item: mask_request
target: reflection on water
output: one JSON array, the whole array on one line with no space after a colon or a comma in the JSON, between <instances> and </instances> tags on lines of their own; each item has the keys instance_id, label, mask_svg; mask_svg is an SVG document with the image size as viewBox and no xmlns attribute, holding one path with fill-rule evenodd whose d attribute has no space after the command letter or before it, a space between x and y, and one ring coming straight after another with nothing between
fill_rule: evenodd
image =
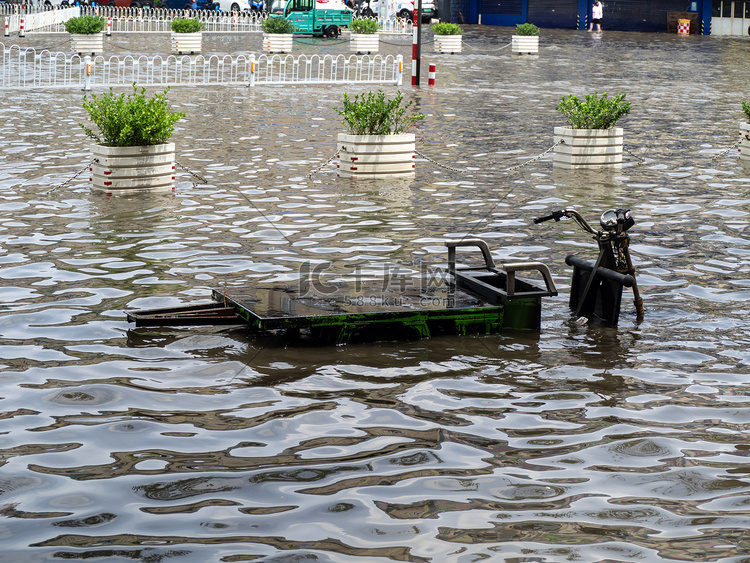
<instances>
[{"instance_id":1,"label":"reflection on water","mask_svg":"<svg viewBox=\"0 0 750 563\"><path fill-rule=\"evenodd\" d=\"M80 92L8 92L3 106L0 157L0 330L1 400L0 561L108 560L174 561L740 561L748 553L747 465L750 261L748 174L732 150L750 71L742 39L607 32L600 35L544 29L540 57L512 57L506 48L511 29L466 26L462 55L424 54L438 64L437 87L403 91L428 118L420 125L416 179L384 182L340 181L328 160L336 151L341 93L364 87L172 88L169 99L188 116L177 127L178 162L208 180L205 184L181 169L174 194L108 198L90 192L85 175L57 188L88 163L88 143L76 124L83 119ZM446 261L444 240L468 234L488 239L498 260L544 260L562 291L570 284L565 254L596 255L596 243L569 222L532 225L532 216L572 204L593 221L607 208L630 207L636 220L631 247L647 315L639 325L628 293L617 330L576 322L567 307L567 293L545 300L542 332L329 347L291 346L276 335L255 335L236 327L134 329L122 311L206 300L212 287L234 292L260 284L296 282L305 267L321 263L332 278L423 271ZM549 155L516 172L506 170L548 150L561 96L595 91L625 92L634 108L624 122L629 157L622 171L553 171ZM166 50L163 37L144 40L111 38L112 50ZM239 35L206 40L218 51L249 51L258 48ZM299 46L300 52L341 49L323 41ZM384 51L408 54L408 41L394 40ZM52 39L37 34L24 40L34 47Z\"/></svg>"}]
</instances>

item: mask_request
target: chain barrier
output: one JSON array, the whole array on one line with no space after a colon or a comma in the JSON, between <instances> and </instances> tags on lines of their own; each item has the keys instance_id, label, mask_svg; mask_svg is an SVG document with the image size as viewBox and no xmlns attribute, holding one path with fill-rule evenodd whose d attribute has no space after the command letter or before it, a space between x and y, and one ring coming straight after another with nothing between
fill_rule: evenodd
<instances>
[{"instance_id":1,"label":"chain barrier","mask_svg":"<svg viewBox=\"0 0 750 563\"><path fill-rule=\"evenodd\" d=\"M546 155L550 152L556 147L561 144L565 144L563 140L561 139L549 148L539 155L525 162L515 166L504 169L504 171L511 172L515 171L524 167L540 159Z\"/></svg>"},{"instance_id":2,"label":"chain barrier","mask_svg":"<svg viewBox=\"0 0 750 563\"><path fill-rule=\"evenodd\" d=\"M479 47L475 47L464 42L462 42L462 47L467 47L474 50L480 50L484 53L491 53L493 52L500 51L509 47L513 44L509 43L503 46L496 49L491 50L487 50Z\"/></svg>"},{"instance_id":3,"label":"chain barrier","mask_svg":"<svg viewBox=\"0 0 750 563\"><path fill-rule=\"evenodd\" d=\"M45 193L46 195L60 188L64 187L69 184L79 176L85 171L89 170L92 164L99 161L97 158L93 159L78 172L74 175L60 184L54 187Z\"/></svg>"},{"instance_id":4,"label":"chain barrier","mask_svg":"<svg viewBox=\"0 0 750 563\"><path fill-rule=\"evenodd\" d=\"M623 146L623 151L634 158L638 160L637 166L639 166L645 162L645 159L642 158L636 155L632 152Z\"/></svg>"},{"instance_id":5,"label":"chain barrier","mask_svg":"<svg viewBox=\"0 0 750 563\"><path fill-rule=\"evenodd\" d=\"M436 165L441 168L451 171L456 172L465 173L468 171L465 169L461 169L448 166L444 165L425 155L415 149L415 154Z\"/></svg>"},{"instance_id":6,"label":"chain barrier","mask_svg":"<svg viewBox=\"0 0 750 563\"><path fill-rule=\"evenodd\" d=\"M324 163L315 170L307 175L306 177L308 180L310 179L336 158L339 157L340 153L346 149L342 147L337 150L335 154L331 157Z\"/></svg>"},{"instance_id":7,"label":"chain barrier","mask_svg":"<svg viewBox=\"0 0 750 563\"><path fill-rule=\"evenodd\" d=\"M403 47L408 45L408 46L412 45L412 41L411 37L408 37L408 42L404 41L399 43L385 41L382 39L379 40L379 44L380 43L387 45ZM428 41L426 42L421 42L421 45L427 45L431 43L434 43L434 41Z\"/></svg>"},{"instance_id":8,"label":"chain barrier","mask_svg":"<svg viewBox=\"0 0 750 563\"><path fill-rule=\"evenodd\" d=\"M204 184L208 184L208 182L205 178L198 174L193 172L179 162L175 160L175 164L183 170Z\"/></svg>"},{"instance_id":9,"label":"chain barrier","mask_svg":"<svg viewBox=\"0 0 750 563\"><path fill-rule=\"evenodd\" d=\"M713 162L722 157L731 151L737 148L741 143L743 139L741 136L732 146L725 150L719 153L711 158L711 162ZM745 136L748 137L747 133ZM750 138L747 139L750 140Z\"/></svg>"}]
</instances>

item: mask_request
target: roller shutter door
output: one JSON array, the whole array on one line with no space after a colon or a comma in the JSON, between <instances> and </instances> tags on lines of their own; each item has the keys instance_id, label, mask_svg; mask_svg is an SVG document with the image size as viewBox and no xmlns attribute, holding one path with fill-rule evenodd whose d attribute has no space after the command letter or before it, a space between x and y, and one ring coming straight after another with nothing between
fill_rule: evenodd
<instances>
[{"instance_id":1,"label":"roller shutter door","mask_svg":"<svg viewBox=\"0 0 750 563\"><path fill-rule=\"evenodd\" d=\"M662 0L658 2L653 2L641 0L603 0L604 9L602 26L603 30L641 31L648 32L667 32L667 12L676 11L684 11L689 3L684 0Z\"/></svg>"},{"instance_id":2,"label":"roller shutter door","mask_svg":"<svg viewBox=\"0 0 750 563\"><path fill-rule=\"evenodd\" d=\"M480 0L480 13L484 14L501 15L514 15L518 16L522 15L523 9L523 0Z\"/></svg>"},{"instance_id":3,"label":"roller shutter door","mask_svg":"<svg viewBox=\"0 0 750 563\"><path fill-rule=\"evenodd\" d=\"M577 18L578 0L529 0L527 21L536 25L542 28L561 28L576 29L577 23Z\"/></svg>"}]
</instances>

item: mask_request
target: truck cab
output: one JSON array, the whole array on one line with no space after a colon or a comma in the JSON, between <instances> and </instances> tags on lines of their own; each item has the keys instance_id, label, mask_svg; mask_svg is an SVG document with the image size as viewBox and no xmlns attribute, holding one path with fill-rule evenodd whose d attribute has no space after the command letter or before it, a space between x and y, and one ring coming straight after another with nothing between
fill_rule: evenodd
<instances>
[{"instance_id":1,"label":"truck cab","mask_svg":"<svg viewBox=\"0 0 750 563\"><path fill-rule=\"evenodd\" d=\"M310 34L315 36L338 37L342 28L347 27L352 22L353 11L344 4L342 0L286 0L274 0L270 8L270 17L284 17L292 22L296 29L294 34Z\"/></svg>"}]
</instances>

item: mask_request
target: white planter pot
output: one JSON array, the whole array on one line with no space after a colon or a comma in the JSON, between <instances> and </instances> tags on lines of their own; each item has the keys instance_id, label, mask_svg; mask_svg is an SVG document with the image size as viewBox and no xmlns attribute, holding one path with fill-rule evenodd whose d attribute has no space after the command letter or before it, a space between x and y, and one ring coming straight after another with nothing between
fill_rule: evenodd
<instances>
[{"instance_id":1,"label":"white planter pot","mask_svg":"<svg viewBox=\"0 0 750 563\"><path fill-rule=\"evenodd\" d=\"M539 46L539 36L524 36L512 35L511 52L515 54L538 54Z\"/></svg>"},{"instance_id":2,"label":"white planter pot","mask_svg":"<svg viewBox=\"0 0 750 563\"><path fill-rule=\"evenodd\" d=\"M98 145L91 145L92 157L96 160L91 167L91 179L93 189L110 194L125 194L146 191L170 191L174 189L175 171L175 143L167 143L159 145L124 147L109 147Z\"/></svg>"},{"instance_id":3,"label":"white planter pot","mask_svg":"<svg viewBox=\"0 0 750 563\"><path fill-rule=\"evenodd\" d=\"M83 55L91 54L92 55L103 52L104 33L98 33L96 34L70 34L72 47L73 52Z\"/></svg>"},{"instance_id":4,"label":"white planter pot","mask_svg":"<svg viewBox=\"0 0 750 563\"><path fill-rule=\"evenodd\" d=\"M373 34L364 34L352 33L350 41L350 52L362 54L363 53L377 53L379 49L379 36L377 33Z\"/></svg>"},{"instance_id":5,"label":"white planter pot","mask_svg":"<svg viewBox=\"0 0 750 563\"><path fill-rule=\"evenodd\" d=\"M573 129L569 127L554 127L554 141L556 145L554 151L553 166L563 168L621 168L623 152L623 129L616 127L609 129Z\"/></svg>"},{"instance_id":6,"label":"white planter pot","mask_svg":"<svg viewBox=\"0 0 750 563\"><path fill-rule=\"evenodd\" d=\"M434 35L435 50L439 53L460 53L462 45L462 35Z\"/></svg>"},{"instance_id":7,"label":"white planter pot","mask_svg":"<svg viewBox=\"0 0 750 563\"><path fill-rule=\"evenodd\" d=\"M741 160L750 160L750 124L741 122L739 127L741 136L742 136L740 146L740 156L739 154Z\"/></svg>"},{"instance_id":8,"label":"white planter pot","mask_svg":"<svg viewBox=\"0 0 750 563\"><path fill-rule=\"evenodd\" d=\"M381 135L358 135L338 134L339 158L338 175L342 177L371 178L384 178L396 176L414 176L415 134Z\"/></svg>"},{"instance_id":9,"label":"white planter pot","mask_svg":"<svg viewBox=\"0 0 750 563\"><path fill-rule=\"evenodd\" d=\"M269 34L263 33L263 39L262 50L266 52L275 53L291 53L293 49L293 34Z\"/></svg>"},{"instance_id":10,"label":"white planter pot","mask_svg":"<svg viewBox=\"0 0 750 563\"><path fill-rule=\"evenodd\" d=\"M190 33L179 33L171 32L171 49L173 53L188 54L200 53L202 50L202 32Z\"/></svg>"}]
</instances>

